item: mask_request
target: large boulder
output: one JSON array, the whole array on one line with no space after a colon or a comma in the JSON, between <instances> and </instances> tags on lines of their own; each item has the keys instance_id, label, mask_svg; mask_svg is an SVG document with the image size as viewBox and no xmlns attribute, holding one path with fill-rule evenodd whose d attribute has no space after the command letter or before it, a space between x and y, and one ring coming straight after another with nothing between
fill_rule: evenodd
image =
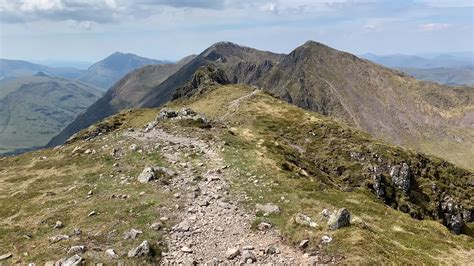
<instances>
[{"instance_id":1,"label":"large boulder","mask_svg":"<svg viewBox=\"0 0 474 266\"><path fill-rule=\"evenodd\" d=\"M334 230L350 225L350 212L345 208L341 208L336 212L331 215L328 221L328 224L331 230Z\"/></svg>"}]
</instances>

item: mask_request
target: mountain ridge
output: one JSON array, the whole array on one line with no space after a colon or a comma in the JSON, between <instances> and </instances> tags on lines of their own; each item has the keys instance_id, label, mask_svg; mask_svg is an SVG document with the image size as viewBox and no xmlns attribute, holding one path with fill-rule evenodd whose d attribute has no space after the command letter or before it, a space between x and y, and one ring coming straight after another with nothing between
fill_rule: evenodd
<instances>
[{"instance_id":1,"label":"mountain ridge","mask_svg":"<svg viewBox=\"0 0 474 266\"><path fill-rule=\"evenodd\" d=\"M474 157L474 134L472 134L474 110L474 90L468 87L450 87L428 82L418 81L401 72L378 65L349 53L343 52L314 41L308 41L287 55L258 50L227 42L220 42L212 45L146 93L135 107L158 107L169 101L176 90L184 85L200 67L211 64L223 70L231 83L243 83L258 86L287 101L305 109L315 111L355 126L364 131L395 144L407 146L448 159L470 169L474 169L474 163L470 158ZM62 136L63 141L72 134L68 133Z\"/></svg>"}]
</instances>

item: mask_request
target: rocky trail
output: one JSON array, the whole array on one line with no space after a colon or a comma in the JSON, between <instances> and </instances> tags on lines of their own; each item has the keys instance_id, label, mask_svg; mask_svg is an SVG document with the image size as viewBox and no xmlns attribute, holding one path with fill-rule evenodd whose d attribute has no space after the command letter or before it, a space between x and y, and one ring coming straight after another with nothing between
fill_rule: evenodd
<instances>
[{"instance_id":1,"label":"rocky trail","mask_svg":"<svg viewBox=\"0 0 474 266\"><path fill-rule=\"evenodd\" d=\"M161 147L162 155L174 168L175 174L166 187L174 196L176 204L173 208L165 208L161 210L161 220L173 219L176 223L165 237L168 252L163 253L162 264L177 263L217 263L228 262L237 263L241 262L303 264L308 262L308 256L297 250L284 244L277 231L269 224L263 223L258 226L258 230L251 229L252 223L255 219L255 214L248 212L238 204L246 196L229 194L229 179L233 171L226 166L220 152L222 146L195 138L177 135L156 127L146 133L127 132L128 136L142 142ZM190 160L182 160L194 153L201 154Z\"/></svg>"}]
</instances>

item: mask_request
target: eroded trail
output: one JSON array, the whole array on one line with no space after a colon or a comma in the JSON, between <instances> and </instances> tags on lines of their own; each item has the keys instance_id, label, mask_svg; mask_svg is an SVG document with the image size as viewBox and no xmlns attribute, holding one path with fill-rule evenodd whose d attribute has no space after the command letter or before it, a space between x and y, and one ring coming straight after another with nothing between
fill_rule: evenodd
<instances>
[{"instance_id":1,"label":"eroded trail","mask_svg":"<svg viewBox=\"0 0 474 266\"><path fill-rule=\"evenodd\" d=\"M238 202L244 197L229 193L229 181L231 177L232 169L227 168L221 155L221 146L217 143L211 143L198 138L175 134L156 128L146 133L127 132L127 134L138 140L160 146L163 156L170 164L174 165L177 175L172 179L167 187L174 195L176 199L176 207L161 209L161 217L171 217L176 223L167 234L165 239L169 251L163 254L162 264L195 262L199 263L220 262L237 263L244 262L302 264L307 262L302 252L284 244L280 236L273 228L262 230L252 230L251 225L256 215L241 208ZM229 249L238 249L240 253L233 258L229 260ZM198 132L192 136L199 136Z\"/></svg>"}]
</instances>

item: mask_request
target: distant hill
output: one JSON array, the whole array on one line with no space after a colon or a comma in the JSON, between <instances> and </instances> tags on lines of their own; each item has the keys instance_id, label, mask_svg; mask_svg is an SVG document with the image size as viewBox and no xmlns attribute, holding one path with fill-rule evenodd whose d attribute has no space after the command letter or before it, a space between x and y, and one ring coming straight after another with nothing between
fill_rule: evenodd
<instances>
[{"instance_id":1,"label":"distant hill","mask_svg":"<svg viewBox=\"0 0 474 266\"><path fill-rule=\"evenodd\" d=\"M430 68L449 68L470 67L474 67L474 58L465 53L461 54L457 53L451 54L430 54L421 56L413 55L396 54L390 55L377 55L370 53L366 53L359 56L381 65L392 68L421 68L425 69Z\"/></svg>"},{"instance_id":2,"label":"distant hill","mask_svg":"<svg viewBox=\"0 0 474 266\"><path fill-rule=\"evenodd\" d=\"M52 77L43 72L40 72L32 76L27 76L6 80L0 82L0 154L10 152L16 152L38 146L45 145L51 137L57 134L81 112L94 102L101 96L101 92L94 88L85 84L75 81Z\"/></svg>"},{"instance_id":3,"label":"distant hill","mask_svg":"<svg viewBox=\"0 0 474 266\"><path fill-rule=\"evenodd\" d=\"M108 89L116 82L129 72L146 65L158 65L167 63L168 62L141 57L133 54L117 52L92 65L79 79L81 81L104 89Z\"/></svg>"},{"instance_id":4,"label":"distant hill","mask_svg":"<svg viewBox=\"0 0 474 266\"><path fill-rule=\"evenodd\" d=\"M425 54L420 56L406 55L401 54L382 56L375 55L370 53L361 55L361 57L390 68L399 70L409 75L421 80L436 82L442 84L459 86L460 85L474 85L474 54L466 52L467 53L437 54Z\"/></svg>"},{"instance_id":5,"label":"distant hill","mask_svg":"<svg viewBox=\"0 0 474 266\"><path fill-rule=\"evenodd\" d=\"M0 59L0 80L8 78L20 77L33 75L38 72L43 72L50 76L57 77L61 77L71 79L79 78L81 76L85 74L85 70L80 70L75 68L67 67L51 67L43 65L31 63L26 61L16 60Z\"/></svg>"},{"instance_id":6,"label":"distant hill","mask_svg":"<svg viewBox=\"0 0 474 266\"><path fill-rule=\"evenodd\" d=\"M176 63L172 63L160 65L147 65L131 72L124 77L106 92L105 95L89 107L85 112L81 114L58 135L51 139L48 145L53 146L61 144L72 135L82 129L86 128L96 122L127 108L133 108L140 104L144 96L148 94L157 86L196 56L189 56L184 58Z\"/></svg>"},{"instance_id":7,"label":"distant hill","mask_svg":"<svg viewBox=\"0 0 474 266\"><path fill-rule=\"evenodd\" d=\"M441 67L439 68L420 69L418 68L397 68L397 69L410 75L418 79L427 81L431 81L436 82L442 84L459 86L463 85L474 86L474 67L456 68L451 68Z\"/></svg>"}]
</instances>

